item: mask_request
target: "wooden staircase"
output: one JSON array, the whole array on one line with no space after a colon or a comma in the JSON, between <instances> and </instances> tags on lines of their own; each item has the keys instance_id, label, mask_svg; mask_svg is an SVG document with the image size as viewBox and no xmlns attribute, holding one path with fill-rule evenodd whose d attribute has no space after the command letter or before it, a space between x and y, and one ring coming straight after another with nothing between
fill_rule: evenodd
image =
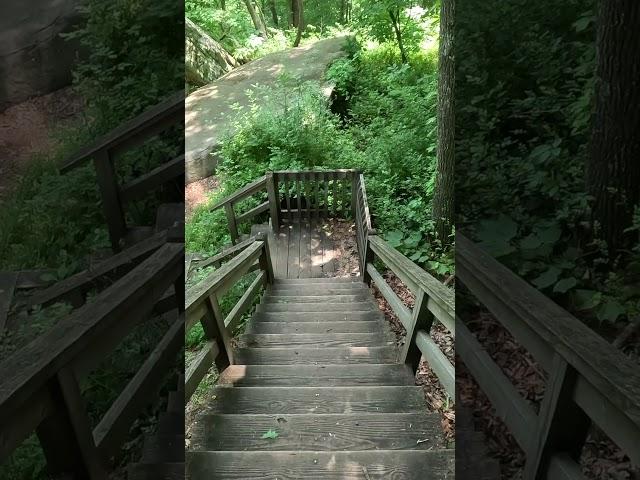
<instances>
[{"instance_id":1,"label":"wooden staircase","mask_svg":"<svg viewBox=\"0 0 640 480\"><path fill-rule=\"evenodd\" d=\"M269 286L247 328L232 351L232 364L222 372L210 409L198 418L192 439L192 450L187 452L187 479L359 479L366 480L396 478L421 480L454 478L454 451L445 448L439 415L429 413L420 387L415 386L414 374L408 364L397 363L399 353L394 337L367 286L359 277L343 278L279 279Z\"/></svg>"}]
</instances>

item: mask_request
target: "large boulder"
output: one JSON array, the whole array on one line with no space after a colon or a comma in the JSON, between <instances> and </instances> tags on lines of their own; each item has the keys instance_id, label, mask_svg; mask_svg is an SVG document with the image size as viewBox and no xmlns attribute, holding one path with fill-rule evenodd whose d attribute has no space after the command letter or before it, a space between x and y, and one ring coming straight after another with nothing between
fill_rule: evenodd
<instances>
[{"instance_id":1,"label":"large boulder","mask_svg":"<svg viewBox=\"0 0 640 480\"><path fill-rule=\"evenodd\" d=\"M77 42L64 40L59 34L73 31L82 17L76 9L82 0L33 0L29 1L4 1L0 18L0 111L34 96L46 94L70 84L72 80L72 71L79 49Z\"/></svg>"},{"instance_id":2,"label":"large boulder","mask_svg":"<svg viewBox=\"0 0 640 480\"><path fill-rule=\"evenodd\" d=\"M230 71L237 66L236 60L216 41L207 34L203 29L187 18L186 17L185 30L185 68L186 82L191 85L198 86L203 86L210 83L221 76Z\"/></svg>"}]
</instances>

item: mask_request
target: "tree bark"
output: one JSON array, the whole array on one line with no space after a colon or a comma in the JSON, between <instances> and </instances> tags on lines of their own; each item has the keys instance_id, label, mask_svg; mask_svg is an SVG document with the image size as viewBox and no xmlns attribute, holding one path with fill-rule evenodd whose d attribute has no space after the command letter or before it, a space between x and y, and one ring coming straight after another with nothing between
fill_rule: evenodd
<instances>
[{"instance_id":1,"label":"tree bark","mask_svg":"<svg viewBox=\"0 0 640 480\"><path fill-rule=\"evenodd\" d=\"M613 258L620 249L627 249L637 238L637 232L623 232L632 225L634 209L640 204L640 111L637 107L640 102L640 3L636 0L611 0L600 2L597 39L597 80L596 107L591 137L591 150L586 172L587 190L594 199L592 206L592 219L596 227L595 236L606 241L610 254Z\"/></svg>"},{"instance_id":2,"label":"tree bark","mask_svg":"<svg viewBox=\"0 0 640 480\"><path fill-rule=\"evenodd\" d=\"M278 12L277 14L276 1L274 0L270 0L269 2L269 6L274 24L274 26L278 27L279 25Z\"/></svg>"},{"instance_id":3,"label":"tree bark","mask_svg":"<svg viewBox=\"0 0 640 480\"><path fill-rule=\"evenodd\" d=\"M236 60L216 41L212 38L202 29L186 17L185 30L185 73L187 83L198 86L202 86L207 84L226 73L230 71L237 66Z\"/></svg>"},{"instance_id":4,"label":"tree bark","mask_svg":"<svg viewBox=\"0 0 640 480\"><path fill-rule=\"evenodd\" d=\"M304 28L304 11L303 0L297 0L298 8L298 20L297 33L296 38L293 45L294 47L298 47L300 43L302 35Z\"/></svg>"},{"instance_id":5,"label":"tree bark","mask_svg":"<svg viewBox=\"0 0 640 480\"><path fill-rule=\"evenodd\" d=\"M292 26L297 28L299 25L299 7L298 0L291 0L291 24Z\"/></svg>"},{"instance_id":6,"label":"tree bark","mask_svg":"<svg viewBox=\"0 0 640 480\"><path fill-rule=\"evenodd\" d=\"M392 25L395 33L396 38L401 54L402 63L408 63L408 58L405 51L404 46L401 30L400 21L400 12L399 8L394 10L389 10L389 15L392 21Z\"/></svg>"},{"instance_id":7,"label":"tree bark","mask_svg":"<svg viewBox=\"0 0 640 480\"><path fill-rule=\"evenodd\" d=\"M244 2L253 22L254 26L261 34L265 39L268 38L268 32L265 24L258 11L257 7L253 4L253 0L244 0Z\"/></svg>"},{"instance_id":8,"label":"tree bark","mask_svg":"<svg viewBox=\"0 0 640 480\"><path fill-rule=\"evenodd\" d=\"M454 11L456 0L442 0L441 4L440 25L438 103L437 175L433 203L432 213L436 228L436 234L442 245L448 245L453 241L450 237L454 223L454 196L455 192L454 183L455 157L454 131L455 121L454 96L455 74L453 51Z\"/></svg>"}]
</instances>

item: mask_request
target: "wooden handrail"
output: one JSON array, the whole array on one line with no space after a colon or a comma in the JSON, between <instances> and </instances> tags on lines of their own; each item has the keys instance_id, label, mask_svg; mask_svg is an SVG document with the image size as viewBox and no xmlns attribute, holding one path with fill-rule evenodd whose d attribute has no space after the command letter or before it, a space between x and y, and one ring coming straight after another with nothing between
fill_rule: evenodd
<instances>
[{"instance_id":1,"label":"wooden handrail","mask_svg":"<svg viewBox=\"0 0 640 480\"><path fill-rule=\"evenodd\" d=\"M215 363L220 371L234 363L231 341L231 333L251 305L261 289L274 281L267 236L261 233L257 238L247 241L248 245L238 245L234 248L235 256L198 284L190 288L186 294L186 322L185 331L189 332L197 322L201 323L207 342L192 362L186 373L185 402L188 402L193 393L212 364ZM261 270L228 315L224 317L220 308L219 298L252 269L257 262Z\"/></svg>"},{"instance_id":2,"label":"wooden handrail","mask_svg":"<svg viewBox=\"0 0 640 480\"><path fill-rule=\"evenodd\" d=\"M72 472L84 478L97 478L105 461L121 443L136 415L145 404L144 400L168 371L166 367L178 352L182 335L181 330L171 329L154 352L153 360L142 368L111 408L97 430L91 431L89 420L83 406L78 381L103 361L140 321L148 317L161 296L170 286L182 281L184 245L178 243L167 243L139 265L89 303L58 323L47 332L5 360L0 365L0 459L11 453L27 436L37 429L40 440L48 460L54 460L61 472Z\"/></svg>"},{"instance_id":3,"label":"wooden handrail","mask_svg":"<svg viewBox=\"0 0 640 480\"><path fill-rule=\"evenodd\" d=\"M451 398L455 398L455 374L454 367L429 336L434 318L439 321L455 336L454 305L454 292L441 283L376 235L368 234L364 241L366 251L364 252L366 279L374 284L385 298L407 331L407 338L400 354L399 361L410 365L416 372L422 355L429 362L444 389ZM409 309L396 294L373 265L375 255L416 295L415 308Z\"/></svg>"},{"instance_id":4,"label":"wooden handrail","mask_svg":"<svg viewBox=\"0 0 640 480\"><path fill-rule=\"evenodd\" d=\"M179 91L169 97L164 101L148 109L141 114L117 127L77 153L71 158L66 161L60 170L63 174L86 163L98 152L107 150L112 152L115 150L119 151L131 148L137 143L145 140L174 124L184 121L184 91Z\"/></svg>"},{"instance_id":5,"label":"wooden handrail","mask_svg":"<svg viewBox=\"0 0 640 480\"><path fill-rule=\"evenodd\" d=\"M261 190L264 190L266 185L266 176L263 176L239 189L229 196L219 201L210 208L212 212L228 204L236 203L256 193Z\"/></svg>"},{"instance_id":6,"label":"wooden handrail","mask_svg":"<svg viewBox=\"0 0 640 480\"><path fill-rule=\"evenodd\" d=\"M560 429L567 428L563 421L572 423L570 428L574 433L569 440L565 437L567 451L575 449L585 440L587 433L575 425L588 425L591 419L629 455L633 462L640 465L640 451L637 447L640 442L640 378L637 365L581 322L501 264L463 235L458 233L456 241L456 269L458 278L471 292L511 333L536 359L549 374L547 392L534 428L527 431L528 435L535 434L524 449L527 455L528 475L543 475L550 464L550 456L557 453L547 442ZM457 352L467 364L475 362L481 348L469 333ZM474 376L483 390L493 393L496 387L485 380L489 366L480 368L476 361L475 369L479 369ZM509 410L494 404L500 416L509 415ZM512 393L509 400L514 404L519 402ZM511 429L527 428L519 424Z\"/></svg>"}]
</instances>

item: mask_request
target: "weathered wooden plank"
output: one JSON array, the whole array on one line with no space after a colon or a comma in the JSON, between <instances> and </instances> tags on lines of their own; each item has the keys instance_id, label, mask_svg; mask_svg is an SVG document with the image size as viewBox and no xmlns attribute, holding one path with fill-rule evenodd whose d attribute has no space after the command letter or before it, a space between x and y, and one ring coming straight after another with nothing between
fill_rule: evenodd
<instances>
[{"instance_id":1,"label":"weathered wooden plank","mask_svg":"<svg viewBox=\"0 0 640 480\"><path fill-rule=\"evenodd\" d=\"M353 333L341 334L330 332L315 334L300 334L296 333L276 334L243 334L238 339L238 346L257 348L263 347L284 348L290 347L292 348L305 347L314 348L337 347L365 347L388 346L395 345L395 339L388 335L384 335L381 333Z\"/></svg>"},{"instance_id":2,"label":"weathered wooden plank","mask_svg":"<svg viewBox=\"0 0 640 480\"><path fill-rule=\"evenodd\" d=\"M322 268L324 276L333 276L335 271L336 261L335 256L336 254L331 236L323 226L321 233L322 248L323 252ZM318 279L318 281L325 281L329 280L322 279Z\"/></svg>"},{"instance_id":3,"label":"weathered wooden plank","mask_svg":"<svg viewBox=\"0 0 640 480\"><path fill-rule=\"evenodd\" d=\"M47 269L41 269L39 270L22 270L18 272L18 277L15 288L18 290L40 288L46 288L55 282L55 277L56 273L55 270Z\"/></svg>"},{"instance_id":4,"label":"weathered wooden plank","mask_svg":"<svg viewBox=\"0 0 640 480\"><path fill-rule=\"evenodd\" d=\"M12 416L37 391L62 368L73 362L76 371L88 370L94 366L99 354L103 354L124 338L133 326L150 313L157 300L183 272L183 244L167 244L119 281L96 297L93 302L71 314L65 321L58 324L0 364L0 423L4 424L5 419Z\"/></svg>"},{"instance_id":5,"label":"weathered wooden plank","mask_svg":"<svg viewBox=\"0 0 640 480\"><path fill-rule=\"evenodd\" d=\"M425 352L419 344L419 340L425 343L424 347L428 349L433 346L429 343L432 339L428 336L431 329L434 317L432 313L428 310L428 298L424 292L420 292L416 297L415 304L410 322L409 328L407 328L406 339L399 356L399 361L409 364L416 373L420 363L421 357ZM451 388L447 392L453 391L453 376L447 376L443 381L441 378L441 383L449 382L448 385ZM437 363L442 358L437 354L441 352L437 348L437 352L433 352L433 356L432 360ZM427 339L419 339L418 335L421 330L426 331ZM444 374L446 373L440 367L439 371ZM449 362L443 366L448 368ZM455 398L451 393L451 398Z\"/></svg>"},{"instance_id":6,"label":"weathered wooden plank","mask_svg":"<svg viewBox=\"0 0 640 480\"><path fill-rule=\"evenodd\" d=\"M122 124L76 154L61 167L61 171L65 173L83 164L98 152L120 148L129 148L147 139L172 125L184 121L184 90L175 93L162 102L148 109L138 116Z\"/></svg>"},{"instance_id":7,"label":"weathered wooden plank","mask_svg":"<svg viewBox=\"0 0 640 480\"><path fill-rule=\"evenodd\" d=\"M358 276L352 276L350 277L319 278L309 279L282 279L278 280L275 284L276 286L295 285L313 285L321 283L339 284L343 283L362 282L362 277Z\"/></svg>"},{"instance_id":8,"label":"weathered wooden plank","mask_svg":"<svg viewBox=\"0 0 640 480\"><path fill-rule=\"evenodd\" d=\"M344 313L362 311L378 311L378 306L370 300L344 304L307 303L297 303L277 304L265 303L258 305L256 311L259 312L319 312L340 312Z\"/></svg>"},{"instance_id":9,"label":"weathered wooden plank","mask_svg":"<svg viewBox=\"0 0 640 480\"><path fill-rule=\"evenodd\" d=\"M176 361L177 356L184 344L184 317L174 312L176 319L160 341L103 417L97 426L93 429L93 437L102 457L105 461L115 454L126 437L133 422L145 406L151 403L162 385L162 381Z\"/></svg>"},{"instance_id":10,"label":"weathered wooden plank","mask_svg":"<svg viewBox=\"0 0 640 480\"><path fill-rule=\"evenodd\" d=\"M218 345L213 341L208 341L203 347L192 361L185 374L185 403L188 402L191 397L209 369L214 363L219 353Z\"/></svg>"},{"instance_id":11,"label":"weathered wooden plank","mask_svg":"<svg viewBox=\"0 0 640 480\"><path fill-rule=\"evenodd\" d=\"M0 272L0 336L4 330L9 312L12 304L14 292L18 278L18 272Z\"/></svg>"},{"instance_id":12,"label":"weathered wooden plank","mask_svg":"<svg viewBox=\"0 0 640 480\"><path fill-rule=\"evenodd\" d=\"M426 450L437 448L443 443L439 415L432 415L405 413L388 413L383 415L367 413L357 414L291 415L226 415L220 414L204 415L199 422L200 428L193 433L192 442L195 449L226 451L232 450L297 451L373 450L378 449L403 450L409 449ZM277 441L262 438L262 434L271 429L277 431L279 435Z\"/></svg>"},{"instance_id":13,"label":"weathered wooden plank","mask_svg":"<svg viewBox=\"0 0 640 480\"><path fill-rule=\"evenodd\" d=\"M317 220L311 228L310 231L310 253L311 271L310 278L319 278L323 276L322 268L323 254L321 232L321 226L319 220L321 212L317 211Z\"/></svg>"},{"instance_id":14,"label":"weathered wooden plank","mask_svg":"<svg viewBox=\"0 0 640 480\"><path fill-rule=\"evenodd\" d=\"M270 294L282 297L289 296L328 295L350 295L362 293L369 293L369 289L364 283L360 282L338 283L334 284L330 283L317 283L310 285L283 285L276 282L269 290Z\"/></svg>"},{"instance_id":15,"label":"weathered wooden plank","mask_svg":"<svg viewBox=\"0 0 640 480\"><path fill-rule=\"evenodd\" d=\"M166 242L166 232L159 232L145 242L140 243L111 257L97 265L92 269L81 272L57 283L46 289L35 293L27 299L26 303L29 308L38 305L46 306L59 301L68 299L75 295L83 295L89 290L103 286L108 282L112 282L114 277L118 277L129 271L144 259L163 246Z\"/></svg>"},{"instance_id":16,"label":"weathered wooden plank","mask_svg":"<svg viewBox=\"0 0 640 480\"><path fill-rule=\"evenodd\" d=\"M239 232L237 226L237 221L234 209L234 205L235 204L231 203L224 204L225 213L227 218L228 226L231 238L232 243L235 245L240 237Z\"/></svg>"},{"instance_id":17,"label":"weathered wooden plank","mask_svg":"<svg viewBox=\"0 0 640 480\"><path fill-rule=\"evenodd\" d=\"M419 330L416 337L416 343L423 355L429 366L437 376L444 389L450 398L455 399L455 368L443 353L438 346L425 331Z\"/></svg>"},{"instance_id":18,"label":"weathered wooden plank","mask_svg":"<svg viewBox=\"0 0 640 480\"><path fill-rule=\"evenodd\" d=\"M581 467L577 462L570 458L568 454L560 454L552 456L546 478L557 480L586 480L586 477L582 474Z\"/></svg>"},{"instance_id":19,"label":"weathered wooden plank","mask_svg":"<svg viewBox=\"0 0 640 480\"><path fill-rule=\"evenodd\" d=\"M512 325L523 324L528 328L527 335L513 333L519 343L525 346L549 372L552 357L539 355L556 351L593 387L593 391L583 395L574 395L577 404L590 406L589 410L585 409L590 416L598 414L602 404L608 403L612 408L606 415L599 415L604 421L598 425L617 442L624 441L626 446L621 445L627 453L636 457L635 461L640 463L640 454L636 448L640 432L640 378L637 374L637 365L609 344L596 333L487 254L462 235L456 238L456 257L461 269L456 268L459 278L474 292L483 285L482 300L485 304L487 295L492 298L487 307L493 311L495 305L503 308L499 316L510 331ZM607 418L615 412L626 417L626 422L620 422L611 428ZM591 396L598 391L597 399ZM578 378L576 390L581 383Z\"/></svg>"},{"instance_id":20,"label":"weathered wooden plank","mask_svg":"<svg viewBox=\"0 0 640 480\"><path fill-rule=\"evenodd\" d=\"M229 288L228 284L238 276L244 275L249 268L259 257L263 249L263 242L255 241L230 261L217 270L213 272L202 281L188 290L186 294L186 306L187 316L209 295L214 292L222 295Z\"/></svg>"},{"instance_id":21,"label":"weathered wooden plank","mask_svg":"<svg viewBox=\"0 0 640 480\"><path fill-rule=\"evenodd\" d=\"M266 280L266 276L264 272L260 272L227 316L224 322L227 329L231 332L233 332L237 326L243 315L252 304L261 288L264 286Z\"/></svg>"},{"instance_id":22,"label":"weathered wooden plank","mask_svg":"<svg viewBox=\"0 0 640 480\"><path fill-rule=\"evenodd\" d=\"M155 189L172 180L179 178L184 175L185 171L184 162L184 155L180 156L165 163L136 179L124 185L121 190L121 197L123 202L127 203L145 196L150 191Z\"/></svg>"},{"instance_id":23,"label":"weathered wooden plank","mask_svg":"<svg viewBox=\"0 0 640 480\"><path fill-rule=\"evenodd\" d=\"M380 310L347 311L340 311L332 312L324 310L325 311L309 312L310 311L302 312L287 311L279 312L258 312L253 316L253 320L257 322L309 322L322 323L332 321L384 321L384 316Z\"/></svg>"},{"instance_id":24,"label":"weathered wooden plank","mask_svg":"<svg viewBox=\"0 0 640 480\"><path fill-rule=\"evenodd\" d=\"M373 413L424 413L427 407L422 389L416 386L351 386L349 387L237 387L233 388L219 387L214 389L215 400L209 403L210 413L233 414L312 414Z\"/></svg>"},{"instance_id":25,"label":"weathered wooden plank","mask_svg":"<svg viewBox=\"0 0 640 480\"><path fill-rule=\"evenodd\" d=\"M210 295L205 301L208 307L209 314L203 318L203 330L208 340L216 340L221 354L216 359L216 366L220 372L229 365L234 363L234 350L232 344L232 338L230 333L225 326L224 319L216 293Z\"/></svg>"},{"instance_id":26,"label":"weathered wooden plank","mask_svg":"<svg viewBox=\"0 0 640 480\"><path fill-rule=\"evenodd\" d=\"M386 325L379 321L334 321L312 322L272 322L250 321L247 327L246 333L251 334L281 334L290 333L297 334L340 333L374 333L380 335L384 335L388 333L388 328L385 330Z\"/></svg>"},{"instance_id":27,"label":"weathered wooden plank","mask_svg":"<svg viewBox=\"0 0 640 480\"><path fill-rule=\"evenodd\" d=\"M223 262L239 253L255 241L255 237L251 237L246 240L230 247L226 249L222 252L212 257L207 258L199 260L194 260L193 263L192 269L198 269L206 267L210 265L219 266Z\"/></svg>"},{"instance_id":28,"label":"weathered wooden plank","mask_svg":"<svg viewBox=\"0 0 640 480\"><path fill-rule=\"evenodd\" d=\"M379 386L390 385L415 385L415 376L405 364L391 364L313 365L233 365L224 370L220 376L218 385L223 386L320 386L324 387L341 386L375 385Z\"/></svg>"},{"instance_id":29,"label":"weathered wooden plank","mask_svg":"<svg viewBox=\"0 0 640 480\"><path fill-rule=\"evenodd\" d=\"M456 352L460 357L489 399L494 407L498 416L503 419L516 440L523 450L527 451L530 443L531 434L535 429L537 419L534 411L524 398L522 398L509 380L476 340L466 326L458 318L457 323Z\"/></svg>"},{"instance_id":30,"label":"weathered wooden plank","mask_svg":"<svg viewBox=\"0 0 640 480\"><path fill-rule=\"evenodd\" d=\"M266 176L266 186L271 219L273 229L277 232L280 226L280 208L278 194L278 189L277 180L273 172L268 172Z\"/></svg>"},{"instance_id":31,"label":"weathered wooden plank","mask_svg":"<svg viewBox=\"0 0 640 480\"><path fill-rule=\"evenodd\" d=\"M238 225L248 221L254 217L264 212L269 211L270 207L269 201L267 201L249 210L243 214L237 216L236 220Z\"/></svg>"},{"instance_id":32,"label":"weathered wooden plank","mask_svg":"<svg viewBox=\"0 0 640 480\"><path fill-rule=\"evenodd\" d=\"M402 323L406 330L411 330L412 313L410 309L404 305L400 299L386 282L384 279L375 268L372 263L367 263L367 271L371 277L375 285L387 301Z\"/></svg>"},{"instance_id":33,"label":"weathered wooden plank","mask_svg":"<svg viewBox=\"0 0 640 480\"><path fill-rule=\"evenodd\" d=\"M424 290L447 314L450 318L454 318L454 295L453 291L440 282L392 247L379 237L375 235L370 235L368 239L371 248L375 254L379 256L392 271L415 293L420 289Z\"/></svg>"},{"instance_id":34,"label":"weathered wooden plank","mask_svg":"<svg viewBox=\"0 0 640 480\"><path fill-rule=\"evenodd\" d=\"M162 463L145 464L141 463L130 465L127 470L127 480L185 480L185 466L183 462L164 462Z\"/></svg>"},{"instance_id":35,"label":"weathered wooden plank","mask_svg":"<svg viewBox=\"0 0 640 480\"><path fill-rule=\"evenodd\" d=\"M262 190L266 190L266 175L265 175L250 183L238 190L228 197L225 198L213 205L210 210L213 211L226 205L232 203L237 203L241 200L250 196Z\"/></svg>"},{"instance_id":36,"label":"weathered wooden plank","mask_svg":"<svg viewBox=\"0 0 640 480\"><path fill-rule=\"evenodd\" d=\"M414 480L436 480L454 478L454 450L440 451L389 451L379 450L374 452L360 451L336 452L189 452L187 456L187 471L191 478L206 478L212 480L261 480L265 478L264 466L269 464L269 471L273 478L284 480L311 478L318 480L386 480L391 479Z\"/></svg>"},{"instance_id":37,"label":"weathered wooden plank","mask_svg":"<svg viewBox=\"0 0 640 480\"><path fill-rule=\"evenodd\" d=\"M272 293L264 297L263 304L289 304L312 303L327 303L336 304L362 302L367 301L371 299L371 295L368 291L364 290L353 294L331 295L326 294L322 295L314 294L314 292L310 292L306 295L290 296L282 296Z\"/></svg>"},{"instance_id":38,"label":"weathered wooden plank","mask_svg":"<svg viewBox=\"0 0 640 480\"><path fill-rule=\"evenodd\" d=\"M300 277L301 267L300 242L301 230L301 217L293 223L289 238L288 272L287 277L296 279Z\"/></svg>"},{"instance_id":39,"label":"weathered wooden plank","mask_svg":"<svg viewBox=\"0 0 640 480\"><path fill-rule=\"evenodd\" d=\"M238 348L235 352L235 363L250 365L279 365L302 364L364 364L371 363L384 364L395 363L397 354L394 347L358 347L324 348L320 349L305 347L298 348Z\"/></svg>"}]
</instances>

